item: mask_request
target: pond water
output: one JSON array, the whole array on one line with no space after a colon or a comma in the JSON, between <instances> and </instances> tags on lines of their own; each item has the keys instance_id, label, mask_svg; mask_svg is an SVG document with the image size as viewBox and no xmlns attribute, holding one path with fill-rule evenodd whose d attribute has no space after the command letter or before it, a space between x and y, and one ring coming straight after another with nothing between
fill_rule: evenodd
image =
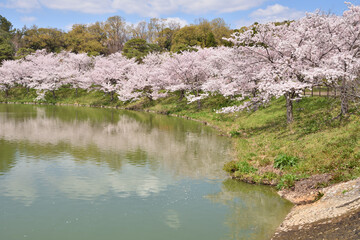
<instances>
[{"instance_id":1,"label":"pond water","mask_svg":"<svg viewBox=\"0 0 360 240\"><path fill-rule=\"evenodd\" d=\"M143 239L165 240L188 239L269 239L292 205L278 197L275 191L268 187L249 185L228 179L222 169L223 164L230 159L229 151L231 145L228 138L218 136L215 131L196 122L165 116L144 113L123 111L112 109L99 109L71 107L0 104L0 240L30 239L35 240L55 240L74 239L78 240Z\"/></svg>"}]
</instances>

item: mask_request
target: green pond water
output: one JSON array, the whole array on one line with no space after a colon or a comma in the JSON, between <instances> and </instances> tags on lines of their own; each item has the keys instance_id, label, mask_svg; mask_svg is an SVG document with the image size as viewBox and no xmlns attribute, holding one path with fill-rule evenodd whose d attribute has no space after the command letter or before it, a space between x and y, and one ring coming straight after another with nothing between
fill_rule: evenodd
<instances>
[{"instance_id":1,"label":"green pond water","mask_svg":"<svg viewBox=\"0 0 360 240\"><path fill-rule=\"evenodd\" d=\"M0 240L30 239L35 240L59 240L72 239L77 240L148 239L152 240L203 239L269 239L290 209L292 205L277 196L275 191L269 187L249 185L228 179L222 169L223 164L230 159L230 140L219 136L215 131L196 122L170 117L145 113L121 111L117 110L51 106L19 105L0 104Z\"/></svg>"}]
</instances>

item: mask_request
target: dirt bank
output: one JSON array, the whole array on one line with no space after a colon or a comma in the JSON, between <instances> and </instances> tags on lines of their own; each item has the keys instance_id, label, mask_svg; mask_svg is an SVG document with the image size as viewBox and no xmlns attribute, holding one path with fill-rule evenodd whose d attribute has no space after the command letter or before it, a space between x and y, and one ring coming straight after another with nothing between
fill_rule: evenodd
<instances>
[{"instance_id":1,"label":"dirt bank","mask_svg":"<svg viewBox=\"0 0 360 240\"><path fill-rule=\"evenodd\" d=\"M274 240L297 239L360 239L360 177L358 179L324 188L318 191L321 193L317 196L322 196L319 200L313 203L302 205L296 205L288 215L275 234L272 239Z\"/></svg>"}]
</instances>

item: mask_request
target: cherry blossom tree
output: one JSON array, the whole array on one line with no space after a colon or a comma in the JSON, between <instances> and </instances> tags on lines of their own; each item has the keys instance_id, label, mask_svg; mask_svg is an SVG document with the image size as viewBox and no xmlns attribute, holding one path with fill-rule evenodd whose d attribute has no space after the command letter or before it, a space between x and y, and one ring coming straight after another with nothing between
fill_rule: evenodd
<instances>
[{"instance_id":1,"label":"cherry blossom tree","mask_svg":"<svg viewBox=\"0 0 360 240\"><path fill-rule=\"evenodd\" d=\"M239 53L245 62L242 66L244 74L249 74L250 79L243 81L243 83L251 83L250 88L254 88L254 83L256 83L256 90L258 93L252 97L250 102L259 103L266 103L270 101L272 97L277 97L284 96L286 100L287 118L287 122L290 123L293 121L293 106L292 101L298 98L304 88L311 87L311 83L305 81L300 67L303 62L296 56L296 49L303 44L303 39L297 33L299 31L293 23L280 24L270 23L258 25L242 33L235 33L227 40L233 42Z\"/></svg>"},{"instance_id":2,"label":"cherry blossom tree","mask_svg":"<svg viewBox=\"0 0 360 240\"><path fill-rule=\"evenodd\" d=\"M254 100L256 96L258 79L257 78L257 71L261 70L255 68L261 66L248 61L247 55L244 55L242 50L236 47L231 48L227 47L220 47L211 49L211 53L206 63L210 66L212 75L208 79L201 88L205 91L213 93L218 93L226 97L240 96L241 100L247 97L252 97L252 101L251 107L255 107ZM238 111L248 107L246 104L239 106L225 108L218 112L229 112Z\"/></svg>"},{"instance_id":3,"label":"cherry blossom tree","mask_svg":"<svg viewBox=\"0 0 360 240\"><path fill-rule=\"evenodd\" d=\"M53 98L55 98L55 91L67 83L66 80L71 77L71 72L69 68L69 65L64 63L63 55L61 54L47 53L43 50L41 50L29 55L24 60L29 63L29 67L33 69L31 73L25 78L27 85L31 88L36 89L40 99L44 96L46 92L51 91L53 95Z\"/></svg>"},{"instance_id":4,"label":"cherry blossom tree","mask_svg":"<svg viewBox=\"0 0 360 240\"><path fill-rule=\"evenodd\" d=\"M17 86L19 85L27 88L27 89L29 93L30 87L28 86L30 77L32 74L34 70L33 65L32 63L23 59L19 60L12 60L4 61L2 66L0 68L0 89L4 90L6 95L7 96L8 96L8 92L12 87Z\"/></svg>"},{"instance_id":5,"label":"cherry blossom tree","mask_svg":"<svg viewBox=\"0 0 360 240\"><path fill-rule=\"evenodd\" d=\"M74 88L90 89L91 85L111 95L111 101L116 93L121 101L136 100L144 96L151 100L165 96L167 91L180 91L182 97L186 96L189 102L197 101L200 109L200 99L212 93L220 94L226 97L239 97L246 100L243 105L227 107L218 112L233 112L248 108L256 109L261 105L266 104L274 97L284 96L286 100L286 115L288 124L293 121L293 101L302 98L302 90L321 84L335 87L341 89L341 115L349 113L349 101L360 98L359 82L360 64L360 7L348 3L348 10L339 16L317 12L308 14L300 20L280 24L276 23L258 24L242 32L234 33L231 38L226 39L234 44L234 47L198 48L192 52L185 51L180 53L151 53L143 59L143 63L138 64L133 60L123 57L120 52L107 56L89 57L85 54L77 54L66 52L56 53L47 53L43 50L31 54L21 60L5 61L0 69L0 88L6 92L17 84L30 88L36 89L40 97L50 90L55 98L55 91L65 84L71 84Z\"/></svg>"},{"instance_id":6,"label":"cherry blossom tree","mask_svg":"<svg viewBox=\"0 0 360 240\"><path fill-rule=\"evenodd\" d=\"M16 71L15 70L18 64L14 61L3 61L3 63L1 67L0 68L0 90L4 91L5 92L5 96L8 97L10 88L14 86L18 78L16 75ZM15 69L14 67L15 65Z\"/></svg>"},{"instance_id":7,"label":"cherry blossom tree","mask_svg":"<svg viewBox=\"0 0 360 240\"><path fill-rule=\"evenodd\" d=\"M198 92L202 90L202 84L205 83L211 74L211 69L206 60L210 55L211 50L207 49L202 49L198 48L197 51L190 52L186 51L179 53L174 53L163 65L164 71L166 71L166 79L163 80L167 82L167 89L170 91L176 91L180 90L182 94L181 98L186 91L190 91L194 92L196 97L201 97ZM188 95L190 101L198 100L198 106L200 109L200 98L195 99Z\"/></svg>"},{"instance_id":8,"label":"cherry blossom tree","mask_svg":"<svg viewBox=\"0 0 360 240\"><path fill-rule=\"evenodd\" d=\"M68 70L72 72L68 72L69 78L67 79L67 83L71 85L72 87L76 89L76 97L78 94L78 90L79 88L84 89L88 89L91 87L91 83L88 78L83 77L87 72L91 71L94 66L94 60L91 56L90 58L86 53L79 53L77 54L69 52L62 52L61 54L62 60L63 58L62 63L68 65Z\"/></svg>"},{"instance_id":9,"label":"cherry blossom tree","mask_svg":"<svg viewBox=\"0 0 360 240\"><path fill-rule=\"evenodd\" d=\"M95 58L94 68L90 71L85 74L84 79L90 79L92 83L100 87L100 91L101 90L111 95L111 101L115 100L114 99L114 95L117 91L121 90L124 84L128 81L132 71L136 67L136 63L134 60L125 58L121 53L115 53L105 57L99 56Z\"/></svg>"},{"instance_id":10,"label":"cherry blossom tree","mask_svg":"<svg viewBox=\"0 0 360 240\"><path fill-rule=\"evenodd\" d=\"M344 12L343 16L329 15L322 14L318 12L310 14L296 23L301 29L300 33L305 40L303 46L297 50L299 55L309 64L303 66L307 67L305 76L314 81L325 80L328 84L340 89L341 107L340 115L348 114L349 108L349 101L352 99L360 99L359 90L360 49L360 7L348 3L348 10Z\"/></svg>"},{"instance_id":11,"label":"cherry blossom tree","mask_svg":"<svg viewBox=\"0 0 360 240\"><path fill-rule=\"evenodd\" d=\"M117 92L121 101L136 100L143 96L147 97L150 101L161 97L165 97L167 94L163 91L166 87L166 71L164 71L163 64L168 61L170 57L170 53L164 52L166 53L151 53L146 56L141 63L136 65L132 70L129 76L129 80L124 83L123 87L119 90Z\"/></svg>"}]
</instances>

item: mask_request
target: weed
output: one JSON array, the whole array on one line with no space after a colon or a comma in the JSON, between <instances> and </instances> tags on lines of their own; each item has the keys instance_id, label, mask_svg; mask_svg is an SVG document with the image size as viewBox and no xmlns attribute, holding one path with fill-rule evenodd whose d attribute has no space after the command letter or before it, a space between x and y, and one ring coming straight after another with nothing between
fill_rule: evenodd
<instances>
[{"instance_id":1,"label":"weed","mask_svg":"<svg viewBox=\"0 0 360 240\"><path fill-rule=\"evenodd\" d=\"M282 169L287 167L291 167L297 165L298 161L299 163L299 158L292 156L290 156L285 154L281 154L277 156L274 161L274 168Z\"/></svg>"},{"instance_id":2,"label":"weed","mask_svg":"<svg viewBox=\"0 0 360 240\"><path fill-rule=\"evenodd\" d=\"M231 137L239 137L241 134L239 131L235 130L231 130L229 133Z\"/></svg>"},{"instance_id":3,"label":"weed","mask_svg":"<svg viewBox=\"0 0 360 240\"><path fill-rule=\"evenodd\" d=\"M229 173L233 173L238 170L238 164L234 161L230 161L232 162L228 162L224 164L223 169L225 171Z\"/></svg>"},{"instance_id":4,"label":"weed","mask_svg":"<svg viewBox=\"0 0 360 240\"><path fill-rule=\"evenodd\" d=\"M283 189L284 188L290 188L294 186L296 181L298 180L298 177L292 174L287 174L283 176L282 176L277 186L275 187L279 190Z\"/></svg>"},{"instance_id":5,"label":"weed","mask_svg":"<svg viewBox=\"0 0 360 240\"><path fill-rule=\"evenodd\" d=\"M240 173L244 173L248 174L249 173L253 173L257 171L257 169L252 166L246 161L239 161L237 167L238 165L238 170Z\"/></svg>"},{"instance_id":6,"label":"weed","mask_svg":"<svg viewBox=\"0 0 360 240\"><path fill-rule=\"evenodd\" d=\"M316 184L315 188L324 188L329 186L331 184L328 182L320 182Z\"/></svg>"},{"instance_id":7,"label":"weed","mask_svg":"<svg viewBox=\"0 0 360 240\"><path fill-rule=\"evenodd\" d=\"M316 196L314 201L318 201L319 200L324 196L324 193L319 191Z\"/></svg>"},{"instance_id":8,"label":"weed","mask_svg":"<svg viewBox=\"0 0 360 240\"><path fill-rule=\"evenodd\" d=\"M262 179L265 179L271 182L271 181L276 180L280 177L275 173L273 172L266 172L262 175Z\"/></svg>"}]
</instances>

